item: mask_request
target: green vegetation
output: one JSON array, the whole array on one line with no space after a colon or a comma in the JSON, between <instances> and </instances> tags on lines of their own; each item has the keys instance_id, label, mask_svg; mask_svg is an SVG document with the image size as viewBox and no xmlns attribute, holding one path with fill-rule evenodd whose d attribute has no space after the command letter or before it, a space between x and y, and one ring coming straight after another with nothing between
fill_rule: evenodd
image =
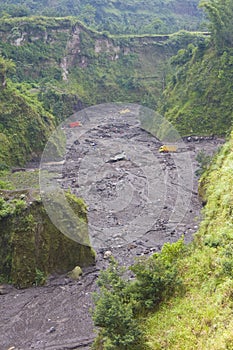
<instances>
[{"instance_id":1,"label":"green vegetation","mask_svg":"<svg viewBox=\"0 0 233 350\"><path fill-rule=\"evenodd\" d=\"M32 190L1 191L0 196L0 230L1 234L0 239L0 277L2 281L9 282L21 288L42 284L45 282L48 275L55 272L63 273L74 268L76 265L87 266L94 263L95 259L95 255L93 251L90 247L82 245L70 239L60 232L51 222L42 204L38 191ZM86 212L86 208L82 200L68 193L68 198L74 212L78 216L83 220L87 221ZM78 233L82 236L82 231Z\"/></svg>"},{"instance_id":2,"label":"green vegetation","mask_svg":"<svg viewBox=\"0 0 233 350\"><path fill-rule=\"evenodd\" d=\"M195 171L195 175L198 176L202 175L208 168L210 165L212 158L211 156L206 154L202 149L197 155L196 157L196 161L197 161L199 166L197 170Z\"/></svg>"},{"instance_id":3,"label":"green vegetation","mask_svg":"<svg viewBox=\"0 0 233 350\"><path fill-rule=\"evenodd\" d=\"M3 170L12 165L22 165L31 158L32 154L38 158L42 151L50 131L51 131L54 124L54 118L47 112L43 108L40 102L32 97L30 98L22 94L16 89L14 85L9 82L7 86L0 88L0 106L1 110L0 117L0 145L1 149L0 160L0 169Z\"/></svg>"},{"instance_id":4,"label":"green vegetation","mask_svg":"<svg viewBox=\"0 0 233 350\"><path fill-rule=\"evenodd\" d=\"M231 15L233 10L231 1L210 1L201 3L206 9L211 20L210 25L212 32L211 37L196 45L189 44L187 48L180 50L176 56L172 57L170 78L167 84L160 107L160 112L175 124L182 135L192 134L207 135L211 134L220 135L226 134L232 125L232 111L231 107L233 98L233 65L232 54L233 28L231 19Z\"/></svg>"},{"instance_id":5,"label":"green vegetation","mask_svg":"<svg viewBox=\"0 0 233 350\"><path fill-rule=\"evenodd\" d=\"M182 239L171 245L166 243L161 252L155 254L148 259L139 260L131 269L135 276L135 279L130 281L125 274L125 269L119 267L113 259L109 268L100 274L98 282L100 289L100 293L95 293L94 296L96 307L94 311L93 318L96 325L102 328L102 329L95 343L94 349L99 349L99 342L102 338L105 344L104 349L145 349L140 324L142 317L147 315L149 311L155 309L163 302L170 299L170 296L182 294L182 281L178 275L178 271L176 261L185 249Z\"/></svg>"},{"instance_id":6,"label":"green vegetation","mask_svg":"<svg viewBox=\"0 0 233 350\"><path fill-rule=\"evenodd\" d=\"M70 1L66 0L54 1L49 3L45 0L38 2L33 2L26 0L5 0L0 2L0 16L4 18L17 17L21 17L33 15L40 15L52 17L76 16L87 25L101 31L108 31L113 34L132 33L138 34L141 33L169 33L177 31L181 29L190 30L195 30L199 28L204 15L198 7L198 0L149 0L145 2L138 0L127 0L123 1L107 0L82 0Z\"/></svg>"},{"instance_id":7,"label":"green vegetation","mask_svg":"<svg viewBox=\"0 0 233 350\"><path fill-rule=\"evenodd\" d=\"M9 181L6 181L0 180L0 189L4 189L11 190L13 189L13 187Z\"/></svg>"},{"instance_id":8,"label":"green vegetation","mask_svg":"<svg viewBox=\"0 0 233 350\"><path fill-rule=\"evenodd\" d=\"M185 50L179 51L178 55L173 59L174 72L164 92L164 98L160 110L169 120L173 121L182 135L194 134L205 135L215 134L216 135L222 135L227 133L232 124L232 119L231 102L233 97L232 80L233 71L231 62L232 58L232 49L227 47L222 54L217 54L212 46L200 53L202 49L194 47L191 45Z\"/></svg>"},{"instance_id":9,"label":"green vegetation","mask_svg":"<svg viewBox=\"0 0 233 350\"><path fill-rule=\"evenodd\" d=\"M4 58L0 56L0 83L2 90L6 85L6 76L10 71L14 71L15 69L15 64L10 60L4 59Z\"/></svg>"},{"instance_id":10,"label":"green vegetation","mask_svg":"<svg viewBox=\"0 0 233 350\"><path fill-rule=\"evenodd\" d=\"M200 3L200 7L203 7L206 11L209 18L210 22L209 26L212 34L212 38L216 48L220 51L224 51L226 47L232 47L233 39L233 27L232 22L233 10L233 6L232 1L228 0L224 0L222 1L218 0L212 1L214 0L205 1L207 0L202 0Z\"/></svg>"},{"instance_id":11,"label":"green vegetation","mask_svg":"<svg viewBox=\"0 0 233 350\"><path fill-rule=\"evenodd\" d=\"M0 171L0 189L11 190L20 189L31 188L38 189L39 187L39 171L40 170L37 169L25 172L19 171L12 173L8 171Z\"/></svg>"},{"instance_id":12,"label":"green vegetation","mask_svg":"<svg viewBox=\"0 0 233 350\"><path fill-rule=\"evenodd\" d=\"M138 35L111 36L88 29L74 18L22 17L24 18L9 18L0 20L0 76L2 84L0 90L0 105L1 109L0 120L0 143L2 150L0 157L0 170L13 165L22 165L31 158L39 158L49 134L55 125L82 108L88 106L106 102L129 102L138 103L152 108L156 107L163 88L165 76L165 62L180 48L185 47L188 42L196 45L204 40L204 36L200 33L181 32L170 36L162 35Z\"/></svg>"},{"instance_id":13,"label":"green vegetation","mask_svg":"<svg viewBox=\"0 0 233 350\"><path fill-rule=\"evenodd\" d=\"M164 59L174 51L160 44L167 38L155 37L139 37L111 38L88 30L79 23L74 24L74 19L66 19L34 18L34 21L26 18L24 19L0 20L0 31L2 31L3 39L0 43L0 49L4 57L11 58L16 63L16 72L10 76L14 82L18 82L18 90L25 94L33 93L34 98L38 98L43 104L44 108L54 114L59 122L83 106L93 105L97 103L120 101L127 99L131 102L143 102L155 106L161 90L161 76L164 70ZM154 73L154 64L158 69ZM28 36L21 36L25 31ZM17 36L14 28L18 28ZM22 39L21 45L16 44ZM22 85L22 81L28 83Z\"/></svg>"},{"instance_id":14,"label":"green vegetation","mask_svg":"<svg viewBox=\"0 0 233 350\"><path fill-rule=\"evenodd\" d=\"M119 267L113 259L107 271L101 273L98 284L101 288L100 294L95 293L94 298L96 306L93 317L94 321L96 325L102 327L101 337L103 337L106 345L106 349L126 349L130 346L132 346L136 349L139 342L140 332L137 322L134 318L133 305L129 290L128 289L128 281L122 278L125 269ZM98 349L98 340L97 338L96 343Z\"/></svg>"}]
</instances>

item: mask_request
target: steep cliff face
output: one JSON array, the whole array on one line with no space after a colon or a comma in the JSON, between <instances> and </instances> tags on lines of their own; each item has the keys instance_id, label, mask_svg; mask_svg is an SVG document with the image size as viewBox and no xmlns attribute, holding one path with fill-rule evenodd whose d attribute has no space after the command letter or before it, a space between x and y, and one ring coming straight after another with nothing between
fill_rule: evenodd
<instances>
[{"instance_id":1,"label":"steep cliff face","mask_svg":"<svg viewBox=\"0 0 233 350\"><path fill-rule=\"evenodd\" d=\"M16 18L0 20L0 53L3 58L14 61L15 69L8 73L6 77L7 88L0 89L2 111L0 115L1 133L0 143L4 140L4 151L0 157L1 168L14 164L21 165L31 158L37 158L42 151L49 133L55 125L79 110L87 106L108 102L130 102L155 108L164 86L166 71L165 64L170 57L189 42L198 42L203 40L202 36L185 32L170 35L110 36L90 30L73 18L58 18L35 17L31 18Z\"/></svg>"},{"instance_id":2,"label":"steep cliff face","mask_svg":"<svg viewBox=\"0 0 233 350\"><path fill-rule=\"evenodd\" d=\"M74 268L76 265L87 266L95 263L95 255L91 247L82 245L70 239L61 233L58 228L54 226L47 215L39 197L38 191L32 190L22 190L20 191L1 191L0 206L0 267L0 277L2 281L6 281L11 283L18 287L22 288L41 284L45 282L47 276L52 273L63 273ZM69 200L76 215L86 222L86 208L82 200L75 197L68 193ZM87 235L87 231L78 234Z\"/></svg>"},{"instance_id":3,"label":"steep cliff face","mask_svg":"<svg viewBox=\"0 0 233 350\"><path fill-rule=\"evenodd\" d=\"M232 120L233 116L232 111L233 86L232 81L233 73L232 62L232 49L226 48L222 53L216 53L213 47L206 47L201 46L197 48L191 45L187 49L179 51L178 55L173 58L173 73L169 82L164 92L160 110L163 115L164 115L176 125L181 134L186 135L190 134L209 135L209 134L222 135L226 134L232 125Z\"/></svg>"},{"instance_id":4,"label":"steep cliff face","mask_svg":"<svg viewBox=\"0 0 233 350\"><path fill-rule=\"evenodd\" d=\"M0 160L0 170L2 170L9 166L16 165L24 165L26 161L32 158L39 158L49 134L54 127L55 123L54 117L43 108L42 104L34 99L27 99L11 84L0 91L0 106L1 110L0 115L0 145L1 149Z\"/></svg>"},{"instance_id":5,"label":"steep cliff face","mask_svg":"<svg viewBox=\"0 0 233 350\"><path fill-rule=\"evenodd\" d=\"M16 65L16 73L10 76L17 82L27 81L38 86L33 91L43 101L45 106L57 116L62 117L71 114L76 106L80 106L112 101L123 101L138 102L154 108L163 86L165 72L164 64L169 57L186 44L187 39L192 42L197 40L197 36L189 34L166 36L159 35L129 36L107 36L88 29L78 22L71 18L28 18L0 20L0 52L5 57L12 58ZM66 102L67 110L64 106L64 95L69 95L70 99ZM75 101L74 95L79 96Z\"/></svg>"}]
</instances>

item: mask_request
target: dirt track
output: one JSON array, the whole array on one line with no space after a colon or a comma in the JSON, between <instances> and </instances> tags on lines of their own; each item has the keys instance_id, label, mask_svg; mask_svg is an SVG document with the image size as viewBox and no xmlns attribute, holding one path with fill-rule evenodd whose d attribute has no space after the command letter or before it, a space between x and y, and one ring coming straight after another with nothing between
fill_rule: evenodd
<instances>
[{"instance_id":1,"label":"dirt track","mask_svg":"<svg viewBox=\"0 0 233 350\"><path fill-rule=\"evenodd\" d=\"M134 118L126 118L126 112L121 119L113 120L106 119L93 127L83 127L82 134L76 135L76 131L67 129L68 140L73 140L68 143L66 158L59 181L60 186L64 188L71 187L73 192L84 197L88 205L89 227L92 242L98 253L95 267L87 269L79 282L75 282L64 276L51 276L46 286L21 290L6 286L0 290L0 350L12 349L16 350L43 349L49 350L80 349L89 349L95 335L89 311L91 304L91 292L95 290L95 281L100 269L107 267L109 261L103 257L106 250L110 250L116 259L123 265L130 265L137 256L148 255L160 249L164 242L174 242L184 233L186 242L190 241L198 226L201 204L197 196L197 179L193 173L197 170L196 156L201 149L210 155L223 140L212 139L192 138L185 142L185 149L176 155L158 153L161 143L147 131L143 130ZM182 165L187 157L191 160L192 170Z\"/></svg>"}]
</instances>

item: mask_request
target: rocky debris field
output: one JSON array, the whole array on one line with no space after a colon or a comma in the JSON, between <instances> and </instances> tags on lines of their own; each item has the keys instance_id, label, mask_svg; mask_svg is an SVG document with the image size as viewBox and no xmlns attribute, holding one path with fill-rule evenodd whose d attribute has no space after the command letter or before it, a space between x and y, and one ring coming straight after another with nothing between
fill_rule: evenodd
<instances>
[{"instance_id":1,"label":"rocky debris field","mask_svg":"<svg viewBox=\"0 0 233 350\"><path fill-rule=\"evenodd\" d=\"M154 252L159 251L165 242L174 242L183 234L186 242L190 242L199 225L202 204L197 195L198 178L195 173L199 166L196 160L198 153L202 151L209 155L213 154L224 140L214 138L190 137L179 141L177 153L160 153L159 149L162 143L148 128L142 128L141 120L137 116L136 106L127 108L109 106L99 110L97 116L92 108L79 117L83 126L72 129L65 126L64 131L67 140L64 162L47 162L47 167L56 180L56 185L63 189L70 188L73 193L84 198L88 207L89 231L91 242L97 252L96 265L85 270L80 281L74 281L67 276L50 276L45 286L19 290L7 285L2 285L0 289L0 350L21 350L38 349L54 350L77 349L90 349L95 333L90 313L92 305L91 293L96 290L95 282L101 269L105 269L109 263L109 256L113 255L121 264L127 266L133 263L136 257L144 255L148 256Z\"/></svg>"}]
</instances>

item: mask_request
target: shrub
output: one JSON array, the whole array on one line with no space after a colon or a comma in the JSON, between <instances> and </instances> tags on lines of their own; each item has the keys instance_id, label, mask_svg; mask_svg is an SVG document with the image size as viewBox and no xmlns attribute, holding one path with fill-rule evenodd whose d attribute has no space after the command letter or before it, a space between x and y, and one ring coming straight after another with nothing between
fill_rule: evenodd
<instances>
[{"instance_id":1,"label":"shrub","mask_svg":"<svg viewBox=\"0 0 233 350\"><path fill-rule=\"evenodd\" d=\"M0 218L3 218L9 216L7 215L12 215L14 212L14 210L13 206L2 198L0 196Z\"/></svg>"},{"instance_id":2,"label":"shrub","mask_svg":"<svg viewBox=\"0 0 233 350\"><path fill-rule=\"evenodd\" d=\"M6 181L4 181L0 180L0 189L12 190L13 188L13 187L10 182Z\"/></svg>"},{"instance_id":3,"label":"shrub","mask_svg":"<svg viewBox=\"0 0 233 350\"><path fill-rule=\"evenodd\" d=\"M95 305L95 309L93 312L93 318L95 325L103 328L100 335L104 342L104 349L135 349L145 349L145 345L142 345L143 338L138 321L141 316L156 306L162 301L170 297L181 285L181 278L178 277L178 270L176 261L184 249L183 238L174 244L165 244L161 252L155 254L147 259L142 259L129 269L135 273L135 279L131 282L127 277L128 274L126 269L120 267L113 258L107 271L102 271L100 275L97 283L100 288L99 293L94 293L93 297ZM96 349L99 349L99 345L100 337L96 341Z\"/></svg>"},{"instance_id":4,"label":"shrub","mask_svg":"<svg viewBox=\"0 0 233 350\"><path fill-rule=\"evenodd\" d=\"M46 281L46 277L44 272L37 268L36 267L35 285L38 286L43 285Z\"/></svg>"},{"instance_id":5,"label":"shrub","mask_svg":"<svg viewBox=\"0 0 233 350\"><path fill-rule=\"evenodd\" d=\"M97 283L100 287L100 292L92 294L96 307L93 313L93 319L96 326L102 327L102 331L101 333L105 341L105 350L116 349L122 350L127 349L132 345L135 350L139 341L140 331L136 320L134 319L133 308L128 291L128 285L129 281L123 277L125 270L119 267L119 265L112 259L110 266L107 270L102 272Z\"/></svg>"},{"instance_id":6,"label":"shrub","mask_svg":"<svg viewBox=\"0 0 233 350\"><path fill-rule=\"evenodd\" d=\"M195 175L197 176L201 176L208 168L210 164L212 158L210 157L212 156L206 155L206 153L202 150L197 154L196 159L196 160L199 164L199 168L195 171Z\"/></svg>"},{"instance_id":7,"label":"shrub","mask_svg":"<svg viewBox=\"0 0 233 350\"><path fill-rule=\"evenodd\" d=\"M161 252L155 254L148 259L141 260L138 263L131 267L131 269L135 274L136 277L134 282L131 287L136 308L140 311L146 309L152 309L165 299L173 295L176 289L181 286L181 280L178 276L178 269L175 263L176 260L184 249L183 238L177 242L172 244L166 243Z\"/></svg>"}]
</instances>

